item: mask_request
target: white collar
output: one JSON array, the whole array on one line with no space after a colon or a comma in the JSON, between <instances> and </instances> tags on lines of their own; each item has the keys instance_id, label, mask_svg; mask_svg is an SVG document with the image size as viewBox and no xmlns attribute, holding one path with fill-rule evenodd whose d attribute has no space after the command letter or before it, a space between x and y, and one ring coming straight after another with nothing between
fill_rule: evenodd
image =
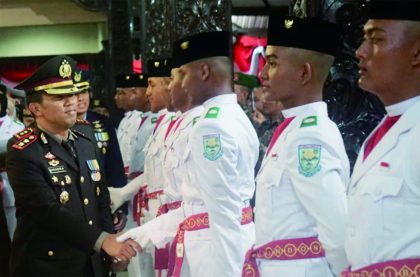
<instances>
[{"instance_id":1,"label":"white collar","mask_svg":"<svg viewBox=\"0 0 420 277\"><path fill-rule=\"evenodd\" d=\"M207 100L203 103L204 108L207 108L216 104L225 103L237 103L237 98L236 94L232 93L228 93L230 94L224 94L213 97Z\"/></svg>"},{"instance_id":2,"label":"white collar","mask_svg":"<svg viewBox=\"0 0 420 277\"><path fill-rule=\"evenodd\" d=\"M398 116L404 113L420 99L420 96L416 96L392 105L386 106L385 108L389 116Z\"/></svg>"},{"instance_id":3,"label":"white collar","mask_svg":"<svg viewBox=\"0 0 420 277\"><path fill-rule=\"evenodd\" d=\"M283 110L282 113L285 118L287 118L294 117L311 113L320 114L328 114L327 110L327 106L325 102L321 101L317 101L319 102L315 102L295 107Z\"/></svg>"}]
</instances>

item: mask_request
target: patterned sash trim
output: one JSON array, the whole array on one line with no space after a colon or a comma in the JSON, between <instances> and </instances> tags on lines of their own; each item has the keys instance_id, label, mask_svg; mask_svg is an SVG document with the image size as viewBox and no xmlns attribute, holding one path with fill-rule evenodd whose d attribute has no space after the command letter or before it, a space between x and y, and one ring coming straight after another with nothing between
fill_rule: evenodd
<instances>
[{"instance_id":1,"label":"patterned sash trim","mask_svg":"<svg viewBox=\"0 0 420 277\"><path fill-rule=\"evenodd\" d=\"M147 210L149 210L149 208L148 203L149 199L157 199L159 195L163 194L163 190L158 190L151 193L147 193L147 185L145 185L140 188L138 193L134 196L133 203L133 219L140 227L141 223L141 217L143 217L142 210L143 208Z\"/></svg>"},{"instance_id":2,"label":"patterned sash trim","mask_svg":"<svg viewBox=\"0 0 420 277\"><path fill-rule=\"evenodd\" d=\"M202 213L194 215L187 218L179 225L177 233L172 243L170 251L168 276L179 277L180 275L183 262L184 254L184 235L185 231L193 231L198 230L205 229L209 228L209 222L208 213ZM247 207L242 209L242 214L241 225L245 225L252 222L252 207Z\"/></svg>"},{"instance_id":3,"label":"patterned sash trim","mask_svg":"<svg viewBox=\"0 0 420 277\"><path fill-rule=\"evenodd\" d=\"M413 259L408 259L388 261L374 264L362 268L351 272L350 268L349 268L342 272L341 277L420 277L420 260L418 257Z\"/></svg>"},{"instance_id":4,"label":"patterned sash trim","mask_svg":"<svg viewBox=\"0 0 420 277\"><path fill-rule=\"evenodd\" d=\"M325 257L325 253L320 242L317 237L311 237L307 238L289 239L282 240L278 240L270 242L257 248L252 248L247 252L242 273L242 277L259 277L260 275L256 261L256 259L275 260L292 260Z\"/></svg>"}]
</instances>

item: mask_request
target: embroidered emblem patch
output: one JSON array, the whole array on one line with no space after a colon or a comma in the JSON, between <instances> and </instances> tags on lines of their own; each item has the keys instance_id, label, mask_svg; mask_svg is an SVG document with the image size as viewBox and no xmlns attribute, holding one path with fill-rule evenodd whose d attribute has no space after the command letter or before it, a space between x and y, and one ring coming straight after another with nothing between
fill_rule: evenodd
<instances>
[{"instance_id":1,"label":"embroidered emblem patch","mask_svg":"<svg viewBox=\"0 0 420 277\"><path fill-rule=\"evenodd\" d=\"M314 175L318 172L319 172L321 168L320 164L321 152L321 145L299 145L298 147L299 169L299 173L305 176L306 177L310 177Z\"/></svg>"},{"instance_id":2,"label":"embroidered emblem patch","mask_svg":"<svg viewBox=\"0 0 420 277\"><path fill-rule=\"evenodd\" d=\"M218 159L223 155L223 151L221 145L220 135L218 134L213 134L209 135L203 136L204 156L207 159L213 161Z\"/></svg>"},{"instance_id":3,"label":"embroidered emblem patch","mask_svg":"<svg viewBox=\"0 0 420 277\"><path fill-rule=\"evenodd\" d=\"M218 107L213 107L211 108L210 108L207 112L205 116L205 118L217 118L219 115L220 108Z\"/></svg>"}]
</instances>

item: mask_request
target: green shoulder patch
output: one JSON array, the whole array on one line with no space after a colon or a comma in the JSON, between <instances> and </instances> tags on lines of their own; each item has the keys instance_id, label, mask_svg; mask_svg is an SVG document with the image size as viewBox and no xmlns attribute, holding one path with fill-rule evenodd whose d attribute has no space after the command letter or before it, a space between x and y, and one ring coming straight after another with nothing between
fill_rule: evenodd
<instances>
[{"instance_id":1,"label":"green shoulder patch","mask_svg":"<svg viewBox=\"0 0 420 277\"><path fill-rule=\"evenodd\" d=\"M221 144L220 134L209 134L211 135L207 135L203 136L204 156L205 158L209 160L214 161L220 158L223 154L223 150Z\"/></svg>"},{"instance_id":2,"label":"green shoulder patch","mask_svg":"<svg viewBox=\"0 0 420 277\"><path fill-rule=\"evenodd\" d=\"M157 120L157 117L152 117L151 119L151 123L153 123L153 124L157 122L158 118Z\"/></svg>"},{"instance_id":3,"label":"green shoulder patch","mask_svg":"<svg viewBox=\"0 0 420 277\"><path fill-rule=\"evenodd\" d=\"M301 123L300 128L312 126L316 126L317 124L317 116L309 116L305 118L304 118Z\"/></svg>"},{"instance_id":4,"label":"green shoulder patch","mask_svg":"<svg viewBox=\"0 0 420 277\"><path fill-rule=\"evenodd\" d=\"M306 177L310 177L314 175L321 170L320 160L321 158L321 149L322 149L321 145L314 145L310 144L308 145L299 145L298 148L299 171L299 173Z\"/></svg>"},{"instance_id":5,"label":"green shoulder patch","mask_svg":"<svg viewBox=\"0 0 420 277\"><path fill-rule=\"evenodd\" d=\"M213 107L211 108L210 108L207 112L205 116L205 118L217 118L219 114L220 108L221 107Z\"/></svg>"},{"instance_id":6,"label":"green shoulder patch","mask_svg":"<svg viewBox=\"0 0 420 277\"><path fill-rule=\"evenodd\" d=\"M192 123L193 126L196 124L200 117L201 116L197 116L193 118Z\"/></svg>"}]
</instances>

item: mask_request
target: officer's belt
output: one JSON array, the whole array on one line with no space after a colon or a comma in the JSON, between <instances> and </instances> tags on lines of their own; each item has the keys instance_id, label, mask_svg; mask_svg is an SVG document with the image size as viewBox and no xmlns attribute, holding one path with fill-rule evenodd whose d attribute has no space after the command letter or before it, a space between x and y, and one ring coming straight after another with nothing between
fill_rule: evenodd
<instances>
[{"instance_id":1,"label":"officer's belt","mask_svg":"<svg viewBox=\"0 0 420 277\"><path fill-rule=\"evenodd\" d=\"M325 253L320 242L317 237L307 237L309 238L288 239L272 241L257 248L251 248L246 255L242 273L242 277L258 277L260 276L256 259L273 260L292 260L316 258L325 257Z\"/></svg>"},{"instance_id":2,"label":"officer's belt","mask_svg":"<svg viewBox=\"0 0 420 277\"><path fill-rule=\"evenodd\" d=\"M174 239L172 243L170 252L169 265L168 276L179 277L180 275L183 262L184 254L184 235L185 231L194 231L209 228L209 222L208 213L202 213L194 215L187 218L179 225L178 230ZM252 208L249 206L242 209L242 214L241 225L245 225L252 222Z\"/></svg>"},{"instance_id":3,"label":"officer's belt","mask_svg":"<svg viewBox=\"0 0 420 277\"><path fill-rule=\"evenodd\" d=\"M139 190L138 193L134 196L133 203L133 219L139 226L141 225L141 221L140 220L143 215L142 214L142 210L143 208L149 211L149 207L148 203L149 199L157 199L159 195L163 194L163 190L159 190L149 193L147 193L147 185L143 185Z\"/></svg>"},{"instance_id":4,"label":"officer's belt","mask_svg":"<svg viewBox=\"0 0 420 277\"><path fill-rule=\"evenodd\" d=\"M387 261L370 265L353 271L349 268L344 271L341 275L341 277L365 277L388 276L396 277L415 276L420 276L420 258L414 258L412 259L407 259Z\"/></svg>"}]
</instances>

